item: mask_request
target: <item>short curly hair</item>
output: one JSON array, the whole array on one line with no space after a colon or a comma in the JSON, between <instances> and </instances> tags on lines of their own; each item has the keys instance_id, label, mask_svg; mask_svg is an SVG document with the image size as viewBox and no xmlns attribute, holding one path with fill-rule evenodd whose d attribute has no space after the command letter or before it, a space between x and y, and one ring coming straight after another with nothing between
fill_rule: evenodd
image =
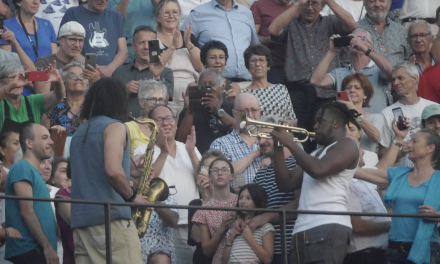
<instances>
[{"instance_id":1,"label":"short curly hair","mask_svg":"<svg viewBox=\"0 0 440 264\"><path fill-rule=\"evenodd\" d=\"M211 40L213 41L206 42L204 46L202 48L200 54L201 61L206 67L207 63L207 55L210 50L217 49L222 50L225 54L225 60L227 63L228 55L228 50L225 44L220 41L215 40Z\"/></svg>"},{"instance_id":2,"label":"short curly hair","mask_svg":"<svg viewBox=\"0 0 440 264\"><path fill-rule=\"evenodd\" d=\"M362 107L370 107L369 102L372 97L373 97L374 93L374 89L371 83L368 78L364 74L360 73L354 73L345 77L342 82L341 86L341 90L345 92L345 87L351 82L356 79L360 84L366 96L367 97L363 103Z\"/></svg>"},{"instance_id":3,"label":"short curly hair","mask_svg":"<svg viewBox=\"0 0 440 264\"><path fill-rule=\"evenodd\" d=\"M253 55L265 56L267 61L267 65L269 68L272 64L272 62L271 51L267 47L261 44L255 44L257 45L252 45L247 48L244 53L244 59L246 68L249 69L249 63L250 59L252 56Z\"/></svg>"}]
</instances>

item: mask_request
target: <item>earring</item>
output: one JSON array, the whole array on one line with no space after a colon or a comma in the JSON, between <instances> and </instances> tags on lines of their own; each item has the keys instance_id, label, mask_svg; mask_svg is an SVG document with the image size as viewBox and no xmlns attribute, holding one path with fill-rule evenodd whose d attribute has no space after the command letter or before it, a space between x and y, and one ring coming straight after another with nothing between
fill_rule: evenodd
<instances>
[{"instance_id":1,"label":"earring","mask_svg":"<svg viewBox=\"0 0 440 264\"><path fill-rule=\"evenodd\" d=\"M338 126L334 126L335 130L337 127Z\"/></svg>"}]
</instances>

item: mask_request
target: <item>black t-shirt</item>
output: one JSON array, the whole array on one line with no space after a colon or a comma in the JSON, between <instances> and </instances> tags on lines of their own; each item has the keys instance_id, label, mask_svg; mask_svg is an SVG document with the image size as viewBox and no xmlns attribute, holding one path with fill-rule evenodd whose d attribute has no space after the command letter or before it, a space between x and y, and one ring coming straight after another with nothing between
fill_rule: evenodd
<instances>
[{"instance_id":1,"label":"black t-shirt","mask_svg":"<svg viewBox=\"0 0 440 264\"><path fill-rule=\"evenodd\" d=\"M227 135L229 130L225 127L215 115L207 111L205 112L195 112L193 124L194 125L197 138L196 146L200 153L204 153L209 149L211 144L214 140L223 136ZM232 116L232 109L233 105L227 100L225 95L223 93L222 97L223 101L221 108L228 114ZM187 109L183 109L179 116L178 125L179 127L184 118Z\"/></svg>"}]
</instances>

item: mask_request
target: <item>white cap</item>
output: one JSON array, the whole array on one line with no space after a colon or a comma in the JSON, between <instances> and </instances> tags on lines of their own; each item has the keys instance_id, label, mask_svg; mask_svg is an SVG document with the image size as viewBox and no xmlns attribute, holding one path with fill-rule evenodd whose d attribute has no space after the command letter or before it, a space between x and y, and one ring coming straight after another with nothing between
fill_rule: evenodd
<instances>
[{"instance_id":1,"label":"white cap","mask_svg":"<svg viewBox=\"0 0 440 264\"><path fill-rule=\"evenodd\" d=\"M71 36L80 36L85 38L86 34L84 27L82 25L75 21L70 21L61 26L59 30L58 37Z\"/></svg>"}]
</instances>

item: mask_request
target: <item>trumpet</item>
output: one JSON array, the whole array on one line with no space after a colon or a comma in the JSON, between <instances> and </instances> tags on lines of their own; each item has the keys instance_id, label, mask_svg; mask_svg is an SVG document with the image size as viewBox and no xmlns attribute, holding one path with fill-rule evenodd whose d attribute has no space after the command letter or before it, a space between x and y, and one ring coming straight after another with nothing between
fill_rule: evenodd
<instances>
[{"instance_id":1,"label":"trumpet","mask_svg":"<svg viewBox=\"0 0 440 264\"><path fill-rule=\"evenodd\" d=\"M307 141L310 137L315 137L315 132L310 132L305 129L283 125L275 124L266 122L262 122L248 117L246 117L246 121L242 121L240 124L240 129L244 129L245 127L249 127L248 132L251 137L267 138L271 139L272 137L270 133L264 132L260 132L260 128L271 128L269 129L279 128L284 129L293 134L294 136L294 141L302 143ZM300 139L295 136L295 134L303 135L306 138ZM256 133L252 132L256 130Z\"/></svg>"}]
</instances>

